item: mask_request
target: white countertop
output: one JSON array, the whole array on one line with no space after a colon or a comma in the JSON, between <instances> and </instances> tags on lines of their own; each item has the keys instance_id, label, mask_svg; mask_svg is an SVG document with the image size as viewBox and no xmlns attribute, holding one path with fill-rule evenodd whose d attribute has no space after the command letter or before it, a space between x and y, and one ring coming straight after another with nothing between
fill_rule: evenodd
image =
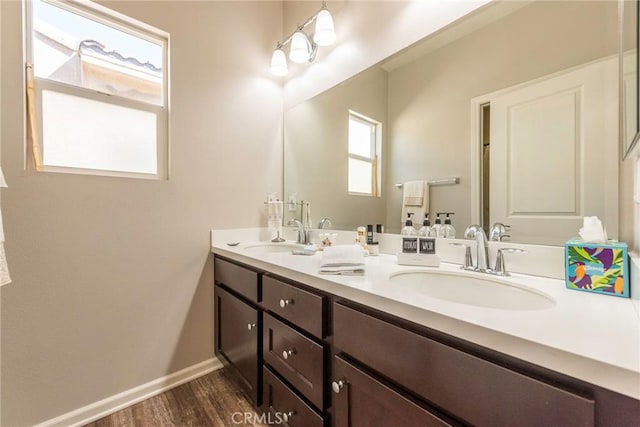
<instances>
[{"instance_id":1,"label":"white countertop","mask_svg":"<svg viewBox=\"0 0 640 427\"><path fill-rule=\"evenodd\" d=\"M566 289L563 280L514 273L506 280L516 285L528 287L542 292L555 300L555 306L546 309L522 311L481 307L442 300L417 292L408 292L404 286L394 286L388 279L398 271L433 270L437 272L486 277L484 273L462 272L458 265L442 263L439 268L398 266L394 254L366 258L366 276L337 276L317 274L322 252L309 256L294 255L289 252L268 253L246 250L246 247L256 243L257 235L252 240L243 240L241 231L222 230L212 232L212 252L216 253L348 299L471 342L640 400L640 316L630 299L592 294ZM227 242L241 242L237 247L227 246Z\"/></svg>"}]
</instances>

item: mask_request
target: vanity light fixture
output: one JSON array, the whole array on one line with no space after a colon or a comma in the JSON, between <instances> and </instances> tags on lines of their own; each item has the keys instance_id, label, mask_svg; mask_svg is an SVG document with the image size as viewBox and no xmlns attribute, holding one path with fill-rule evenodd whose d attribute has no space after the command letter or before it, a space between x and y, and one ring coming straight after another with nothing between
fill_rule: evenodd
<instances>
[{"instance_id":1,"label":"vanity light fixture","mask_svg":"<svg viewBox=\"0 0 640 427\"><path fill-rule=\"evenodd\" d=\"M289 59L296 63L312 62L315 58L318 46L329 46L335 42L336 36L332 17L323 0L321 9L310 17L291 34L282 41L277 43L276 49L273 52L270 71L277 76L286 76L288 72L287 60L283 48L285 45L289 44ZM315 32L311 41L309 37L304 31L305 28L315 22Z\"/></svg>"}]
</instances>

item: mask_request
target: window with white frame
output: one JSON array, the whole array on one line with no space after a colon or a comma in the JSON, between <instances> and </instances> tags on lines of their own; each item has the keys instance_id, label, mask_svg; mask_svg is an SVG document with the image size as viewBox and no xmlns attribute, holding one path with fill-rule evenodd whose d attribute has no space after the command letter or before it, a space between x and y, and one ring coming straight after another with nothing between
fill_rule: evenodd
<instances>
[{"instance_id":1,"label":"window with white frame","mask_svg":"<svg viewBox=\"0 0 640 427\"><path fill-rule=\"evenodd\" d=\"M27 106L29 154L37 170L164 179L167 175L168 109L167 34L90 1L58 0L33 0L26 3L27 54Z\"/></svg>"},{"instance_id":2,"label":"window with white frame","mask_svg":"<svg viewBox=\"0 0 640 427\"><path fill-rule=\"evenodd\" d=\"M381 143L382 133L381 129L382 125L378 122L353 111L349 111L349 117L348 140L348 192L354 194L374 196L380 196L380 190L381 170L380 165Z\"/></svg>"}]
</instances>

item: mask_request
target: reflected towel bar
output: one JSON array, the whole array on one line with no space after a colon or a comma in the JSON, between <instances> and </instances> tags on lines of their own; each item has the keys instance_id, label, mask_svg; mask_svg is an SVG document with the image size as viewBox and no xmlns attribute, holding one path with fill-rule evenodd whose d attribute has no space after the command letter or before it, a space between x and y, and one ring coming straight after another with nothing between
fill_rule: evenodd
<instances>
[{"instance_id":1,"label":"reflected towel bar","mask_svg":"<svg viewBox=\"0 0 640 427\"><path fill-rule=\"evenodd\" d=\"M437 180L426 181L431 186L448 185L452 185L459 184L460 182L460 178L458 177L454 177L450 178ZM403 183L397 183L394 185L398 188L402 188L403 187Z\"/></svg>"}]
</instances>

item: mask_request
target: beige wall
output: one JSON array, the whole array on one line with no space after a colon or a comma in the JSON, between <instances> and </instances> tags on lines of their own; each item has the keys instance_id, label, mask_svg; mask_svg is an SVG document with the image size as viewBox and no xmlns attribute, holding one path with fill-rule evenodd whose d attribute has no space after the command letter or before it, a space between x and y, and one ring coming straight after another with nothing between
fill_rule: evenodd
<instances>
[{"instance_id":1,"label":"beige wall","mask_svg":"<svg viewBox=\"0 0 640 427\"><path fill-rule=\"evenodd\" d=\"M321 94L290 109L285 113L284 144L286 169L284 179L284 196L287 201L290 194L297 193L298 200L311 201L314 227L320 218L327 217L333 220L336 228L355 230L357 226L380 223L385 225L386 205L386 195L383 190L380 198L348 194L348 122L350 109L382 123L383 140L382 145L382 158L384 162L386 151L387 101L387 73L379 68L371 68L355 77ZM382 167L383 174L387 167ZM291 215L287 211L287 219Z\"/></svg>"},{"instance_id":2,"label":"beige wall","mask_svg":"<svg viewBox=\"0 0 640 427\"><path fill-rule=\"evenodd\" d=\"M2 425L16 427L38 423L208 359L213 356L211 287L213 270L209 261L209 229L216 228L258 226L264 223L263 203L269 191L282 191L282 147L281 142L282 84L267 73L273 41L281 37L282 2L112 2L105 5L171 33L171 179L165 182L23 171L24 156L20 3L2 1L2 158L9 189L3 191L2 203L7 242L6 247L14 283L2 289Z\"/></svg>"},{"instance_id":3,"label":"beige wall","mask_svg":"<svg viewBox=\"0 0 640 427\"><path fill-rule=\"evenodd\" d=\"M394 191L393 183L417 178L435 179L458 176L462 179L460 185L431 188L431 213L438 211L457 212L454 221L459 235L471 222L470 189L470 99L485 94L617 52L616 26L617 6L615 2L538 2L522 8L495 24L471 34L427 55L423 58L391 72L389 76L389 114L390 126L388 159L389 173L385 188L389 197L387 216L388 224L400 224L401 191Z\"/></svg>"}]
</instances>

